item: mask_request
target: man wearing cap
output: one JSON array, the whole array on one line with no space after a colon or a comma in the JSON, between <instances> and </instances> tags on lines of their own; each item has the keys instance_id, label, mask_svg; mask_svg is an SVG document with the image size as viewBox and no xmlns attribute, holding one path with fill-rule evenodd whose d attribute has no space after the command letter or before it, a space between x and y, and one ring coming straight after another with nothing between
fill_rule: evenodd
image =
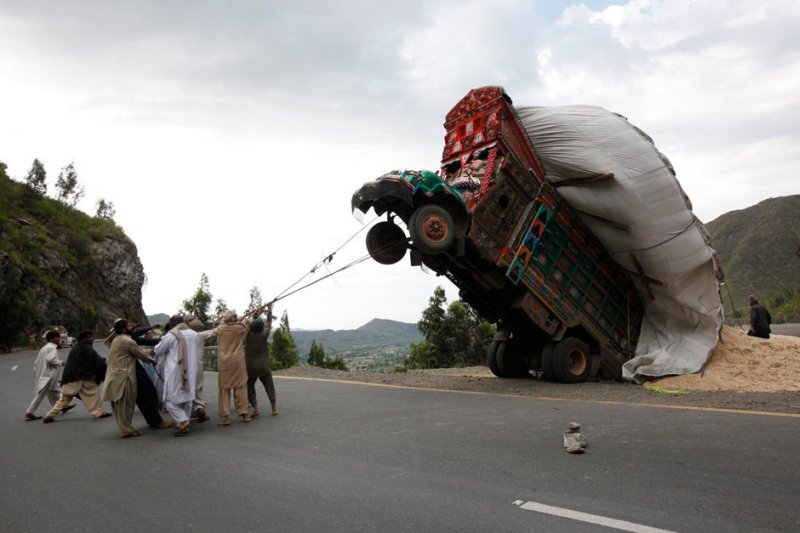
<instances>
[{"instance_id":1,"label":"man wearing cap","mask_svg":"<svg viewBox=\"0 0 800 533\"><path fill-rule=\"evenodd\" d=\"M251 418L248 412L247 385L247 377L243 342L248 332L249 319L247 315L240 320L234 310L227 310L223 316L223 323L216 328L219 340L218 405L221 419L218 425L223 426L229 426L230 395L232 391L237 415L241 417L243 422L249 422Z\"/></svg>"},{"instance_id":2,"label":"man wearing cap","mask_svg":"<svg viewBox=\"0 0 800 533\"><path fill-rule=\"evenodd\" d=\"M154 362L148 353L142 350L130 336L132 330L130 322L124 319L119 319L114 325L115 336L111 344L107 360L107 367L106 380L102 396L102 400L111 402L112 410L122 438L135 437L141 435L132 425L133 414L136 403L136 376L135 367L137 359L150 363Z\"/></svg>"},{"instance_id":3,"label":"man wearing cap","mask_svg":"<svg viewBox=\"0 0 800 533\"><path fill-rule=\"evenodd\" d=\"M93 348L94 338L92 332L87 330L79 333L77 339L78 343L71 349L65 365L61 382L61 397L45 416L42 422L47 423L55 422L54 416L67 407L74 397L78 396L89 412L95 418L103 418L112 415L103 409L100 399L98 383L94 380L98 367L105 365L105 361Z\"/></svg>"}]
</instances>

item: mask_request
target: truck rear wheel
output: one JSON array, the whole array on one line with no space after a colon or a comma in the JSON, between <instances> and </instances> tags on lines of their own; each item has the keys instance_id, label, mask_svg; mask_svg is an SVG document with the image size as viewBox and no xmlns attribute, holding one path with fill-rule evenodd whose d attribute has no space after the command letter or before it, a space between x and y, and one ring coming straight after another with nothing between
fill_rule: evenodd
<instances>
[{"instance_id":1,"label":"truck rear wheel","mask_svg":"<svg viewBox=\"0 0 800 533\"><path fill-rule=\"evenodd\" d=\"M429 204L421 207L413 213L409 221L409 228L413 244L423 253L434 254L443 252L451 248L455 240L455 224L453 218L447 210L435 204Z\"/></svg>"},{"instance_id":2,"label":"truck rear wheel","mask_svg":"<svg viewBox=\"0 0 800 533\"><path fill-rule=\"evenodd\" d=\"M366 243L367 249L371 257L376 261L382 264L388 265L397 263L404 257L408 246L407 238L404 232L400 227L393 223L388 221L383 221L374 225L368 232L366 238Z\"/></svg>"},{"instance_id":3,"label":"truck rear wheel","mask_svg":"<svg viewBox=\"0 0 800 533\"><path fill-rule=\"evenodd\" d=\"M553 371L556 378L566 383L573 383L584 382L588 379L591 372L591 363L589 347L583 340L575 337L568 337L556 344L552 352L552 361Z\"/></svg>"},{"instance_id":4,"label":"truck rear wheel","mask_svg":"<svg viewBox=\"0 0 800 533\"><path fill-rule=\"evenodd\" d=\"M543 376L546 380L555 382L559 381L556 376L553 369L553 354L555 343L549 342L543 346L541 358L542 362L542 370Z\"/></svg>"},{"instance_id":5,"label":"truck rear wheel","mask_svg":"<svg viewBox=\"0 0 800 533\"><path fill-rule=\"evenodd\" d=\"M502 342L498 347L496 354L497 365L503 377L510 378L521 378L530 377L528 366L526 360L519 355L519 345L518 347L512 338L511 340Z\"/></svg>"},{"instance_id":6,"label":"truck rear wheel","mask_svg":"<svg viewBox=\"0 0 800 533\"><path fill-rule=\"evenodd\" d=\"M496 358L497 354L497 350L499 346L503 341L492 341L489 346L487 350L487 365L493 374L497 377L505 377L501 373L498 367Z\"/></svg>"}]
</instances>

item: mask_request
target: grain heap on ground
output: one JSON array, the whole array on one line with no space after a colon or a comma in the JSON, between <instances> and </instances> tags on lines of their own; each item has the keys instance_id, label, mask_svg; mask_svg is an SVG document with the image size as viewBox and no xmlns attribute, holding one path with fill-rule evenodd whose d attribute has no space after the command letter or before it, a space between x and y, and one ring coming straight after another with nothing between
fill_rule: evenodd
<instances>
[{"instance_id":1,"label":"grain heap on ground","mask_svg":"<svg viewBox=\"0 0 800 533\"><path fill-rule=\"evenodd\" d=\"M800 338L791 336L772 335L770 339L762 339L748 336L740 329L723 326L722 339L718 344L703 373L666 377L657 382L659 387L709 391L728 390L755 392L800 391Z\"/></svg>"}]
</instances>

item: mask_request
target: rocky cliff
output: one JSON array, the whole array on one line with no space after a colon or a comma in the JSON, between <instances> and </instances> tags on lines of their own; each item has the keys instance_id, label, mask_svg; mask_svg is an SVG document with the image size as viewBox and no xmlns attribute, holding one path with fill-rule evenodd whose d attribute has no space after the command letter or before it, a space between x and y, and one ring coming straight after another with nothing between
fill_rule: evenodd
<instances>
[{"instance_id":1,"label":"rocky cliff","mask_svg":"<svg viewBox=\"0 0 800 533\"><path fill-rule=\"evenodd\" d=\"M99 335L108 329L117 317L124 316L137 321L147 321L141 303L141 292L145 276L135 245L113 221L89 216L52 199L37 195L25 185L9 179L0 163L0 346L6 347L21 343L32 332L40 333L42 328L48 325L62 324L75 334L80 329L92 329Z\"/></svg>"}]
</instances>

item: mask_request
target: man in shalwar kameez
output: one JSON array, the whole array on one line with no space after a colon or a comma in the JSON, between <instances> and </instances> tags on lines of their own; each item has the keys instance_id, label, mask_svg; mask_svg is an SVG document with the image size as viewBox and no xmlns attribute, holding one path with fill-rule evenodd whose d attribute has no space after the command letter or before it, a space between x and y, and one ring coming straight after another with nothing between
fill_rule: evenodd
<instances>
[{"instance_id":1,"label":"man in shalwar kameez","mask_svg":"<svg viewBox=\"0 0 800 533\"><path fill-rule=\"evenodd\" d=\"M195 391L195 396L192 409L192 417L197 419L200 423L207 421L209 418L206 411L207 405L203 390L204 379L203 354L206 341L217 336L216 329L203 330L205 324L193 315L185 315L185 324L191 329L197 333L198 345L198 360Z\"/></svg>"},{"instance_id":2,"label":"man in shalwar kameez","mask_svg":"<svg viewBox=\"0 0 800 533\"><path fill-rule=\"evenodd\" d=\"M107 370L102 400L111 402L112 410L121 434L123 438L136 437L141 434L132 425L133 414L136 403L136 374L135 367L137 358L149 363L154 362L148 353L141 349L130 336L132 325L129 321L122 319L114 323L114 331L116 335L111 343L107 360Z\"/></svg>"},{"instance_id":3,"label":"man in shalwar kameez","mask_svg":"<svg viewBox=\"0 0 800 533\"><path fill-rule=\"evenodd\" d=\"M60 370L64 363L58 356L57 351L60 341L60 334L57 330L47 331L45 345L39 352L33 366L34 382L34 397L26 412L25 419L29 421L42 419L34 413L46 396L51 405L55 405L60 398L61 392L58 380ZM72 408L74 404L65 407L62 412Z\"/></svg>"},{"instance_id":4,"label":"man in shalwar kameez","mask_svg":"<svg viewBox=\"0 0 800 533\"><path fill-rule=\"evenodd\" d=\"M216 328L219 342L219 360L218 385L219 389L218 402L220 419L219 426L229 426L230 395L233 391L235 408L238 416L242 417L243 422L249 422L251 418L248 412L247 383L247 378L244 347L243 342L249 330L249 320L247 316L239 320L234 310L227 310L223 317L223 323Z\"/></svg>"},{"instance_id":5,"label":"man in shalwar kameez","mask_svg":"<svg viewBox=\"0 0 800 533\"><path fill-rule=\"evenodd\" d=\"M155 357L164 381L163 388L163 404L177 424L176 436L188 435L193 402L195 396L196 376L198 364L198 344L197 333L187 326L179 314L171 318L167 325L167 332L155 348Z\"/></svg>"}]
</instances>

